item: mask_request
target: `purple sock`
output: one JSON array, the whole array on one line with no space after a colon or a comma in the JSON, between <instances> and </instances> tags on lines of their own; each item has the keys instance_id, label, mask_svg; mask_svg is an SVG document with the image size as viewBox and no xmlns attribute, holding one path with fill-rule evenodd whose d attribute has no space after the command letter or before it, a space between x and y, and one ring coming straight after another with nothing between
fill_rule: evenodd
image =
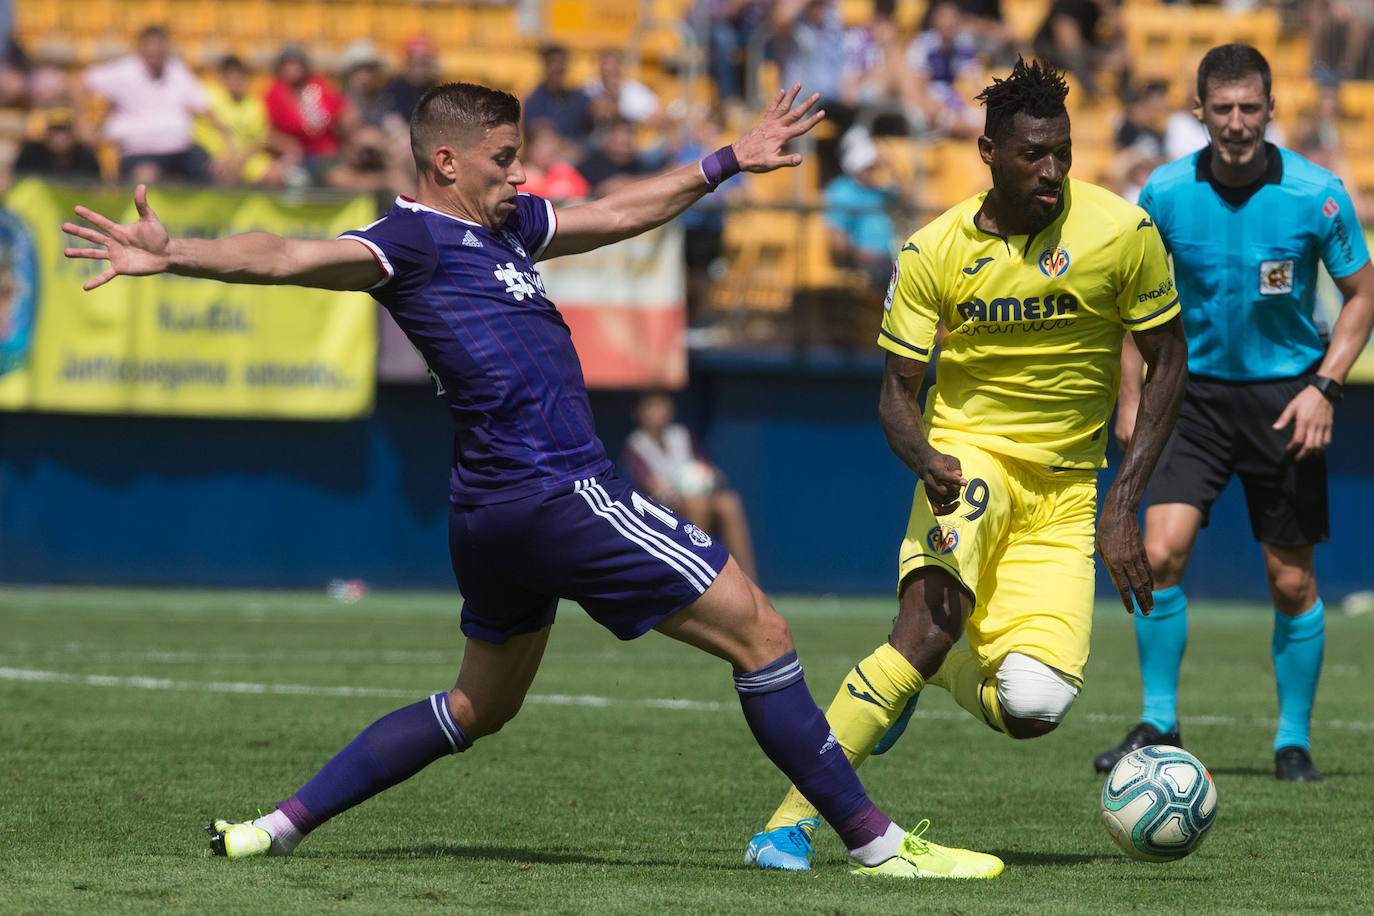
<instances>
[{"instance_id":1,"label":"purple sock","mask_svg":"<svg viewBox=\"0 0 1374 916\"><path fill-rule=\"evenodd\" d=\"M758 743L773 762L832 827L850 850L861 847L883 832L890 822L872 802L807 688L795 650L756 671L734 674L734 681L746 719Z\"/></svg>"},{"instance_id":2,"label":"purple sock","mask_svg":"<svg viewBox=\"0 0 1374 916\"><path fill-rule=\"evenodd\" d=\"M292 797L277 806L301 833L307 833L334 816L413 775L440 757L466 750L472 744L452 717L447 704L447 692L441 692L425 700L391 712L370 725L333 758Z\"/></svg>"}]
</instances>

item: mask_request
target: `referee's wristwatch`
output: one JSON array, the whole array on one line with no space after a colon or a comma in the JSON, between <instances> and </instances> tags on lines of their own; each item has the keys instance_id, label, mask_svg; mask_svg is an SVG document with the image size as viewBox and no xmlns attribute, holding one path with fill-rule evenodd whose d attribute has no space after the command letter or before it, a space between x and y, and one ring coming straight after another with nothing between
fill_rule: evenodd
<instances>
[{"instance_id":1,"label":"referee's wristwatch","mask_svg":"<svg viewBox=\"0 0 1374 916\"><path fill-rule=\"evenodd\" d=\"M1314 375L1309 384L1316 389L1333 404L1338 403L1343 398L1343 386L1338 382L1328 377L1320 375Z\"/></svg>"}]
</instances>

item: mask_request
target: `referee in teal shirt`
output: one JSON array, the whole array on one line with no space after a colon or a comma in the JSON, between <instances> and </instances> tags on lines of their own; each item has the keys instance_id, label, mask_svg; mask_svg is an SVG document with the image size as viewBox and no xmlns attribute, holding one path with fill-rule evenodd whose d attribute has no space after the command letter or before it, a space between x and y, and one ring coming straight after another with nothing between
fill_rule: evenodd
<instances>
[{"instance_id":1,"label":"referee in teal shirt","mask_svg":"<svg viewBox=\"0 0 1374 916\"><path fill-rule=\"evenodd\" d=\"M1279 704L1279 723L1273 746L1277 778L1304 783L1322 780L1311 759L1309 727L1324 647L1324 613L1314 573L1312 545L1329 540L1325 453L1345 377L1368 340L1374 318L1374 274L1364 236L1349 196L1336 175L1263 139L1274 111L1269 64L1257 50L1241 43L1211 48L1199 66L1196 85L1210 146L1155 170L1138 201L1155 222L1171 254L1189 346L1189 379L1182 412L1148 487L1145 542L1154 577L1154 611L1134 616L1144 696L1141 720L1119 745L1096 756L1095 767L1104 773L1129 751L1148 744L1180 745L1176 689L1187 636L1186 598L1180 584L1198 531L1207 524L1211 506L1233 475L1242 481L1254 536L1260 543L1275 609L1272 649ZM1134 426L1142 368L1138 351L1125 352L1116 431L1124 445ZM1341 315L1329 335L1313 316L1318 260L1324 263L1344 298Z\"/></svg>"}]
</instances>

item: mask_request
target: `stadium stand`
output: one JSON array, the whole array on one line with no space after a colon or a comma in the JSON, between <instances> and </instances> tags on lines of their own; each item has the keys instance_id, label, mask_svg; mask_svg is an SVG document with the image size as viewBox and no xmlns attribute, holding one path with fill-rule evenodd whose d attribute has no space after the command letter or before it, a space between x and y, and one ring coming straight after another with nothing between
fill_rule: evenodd
<instances>
[{"instance_id":1,"label":"stadium stand","mask_svg":"<svg viewBox=\"0 0 1374 916\"><path fill-rule=\"evenodd\" d=\"M128 53L137 31L149 23L166 24L176 49L206 81L225 54L236 54L255 72L254 91L261 91L283 42L304 41L318 70L332 75L346 46L362 36L372 41L388 68L399 66L406 41L423 34L436 45L441 78L474 80L524 96L540 77L539 47L553 41L570 49L569 81L577 86L595 73L597 52L612 46L626 51L626 74L649 86L664 102L665 119L638 130L644 148L671 146L675 123L715 101L706 48L699 46L692 19L702 5L690 0L552 0L519 3L486 0L53 0L14 4L14 37L35 68L72 78L93 63ZM763 324L774 323L800 296L844 283L844 271L832 263L817 216L820 186L837 168L826 156L836 134L822 132L804 168L759 180L726 220L724 270L712 287L713 304L724 314L763 316ZM1290 137L1317 98L1311 41L1301 28L1299 4L1271 2L1233 6L1122 0L1120 23L1134 83L1164 78L1176 108L1188 109L1193 95L1191 75L1204 49L1225 40L1245 41L1258 47L1272 62L1278 89L1278 122ZM985 169L967 141L954 141L922 129L878 138L886 157L913 184L920 211L910 221L913 226L986 185ZM1349 184L1364 200L1374 199L1374 162L1359 152L1374 144L1374 80L1341 83L1338 125ZM1106 183L1122 102L1109 91L1096 104L1086 105L1080 92L1070 96L1075 135L1075 175ZM767 56L768 36L756 32L750 44L745 83L754 93L745 106L723 112L733 131L778 84L777 65ZM32 108L0 108L0 166L7 162L21 141L39 136L46 119L36 103ZM1007 31L1024 51L1050 6L1050 0L1002 3ZM904 43L920 29L927 5L919 0L897 0L894 17ZM872 0L833 0L844 24L859 27L872 19ZM93 101L76 113L89 141L103 112ZM118 160L107 143L98 147L106 178L114 179Z\"/></svg>"}]
</instances>

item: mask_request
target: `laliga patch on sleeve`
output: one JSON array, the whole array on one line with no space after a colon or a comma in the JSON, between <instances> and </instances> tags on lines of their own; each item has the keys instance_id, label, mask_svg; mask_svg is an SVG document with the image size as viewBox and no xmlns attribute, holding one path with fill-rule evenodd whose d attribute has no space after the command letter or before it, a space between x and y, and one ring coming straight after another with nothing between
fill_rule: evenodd
<instances>
[{"instance_id":1,"label":"laliga patch on sleeve","mask_svg":"<svg viewBox=\"0 0 1374 916\"><path fill-rule=\"evenodd\" d=\"M891 311L896 290L899 278L899 263L894 260L890 282L886 292L884 303L884 309L887 313Z\"/></svg>"},{"instance_id":2,"label":"laliga patch on sleeve","mask_svg":"<svg viewBox=\"0 0 1374 916\"><path fill-rule=\"evenodd\" d=\"M1293 281L1295 261L1291 258L1280 260L1266 260L1261 262L1259 274L1259 293L1266 296L1292 294L1294 287Z\"/></svg>"}]
</instances>

